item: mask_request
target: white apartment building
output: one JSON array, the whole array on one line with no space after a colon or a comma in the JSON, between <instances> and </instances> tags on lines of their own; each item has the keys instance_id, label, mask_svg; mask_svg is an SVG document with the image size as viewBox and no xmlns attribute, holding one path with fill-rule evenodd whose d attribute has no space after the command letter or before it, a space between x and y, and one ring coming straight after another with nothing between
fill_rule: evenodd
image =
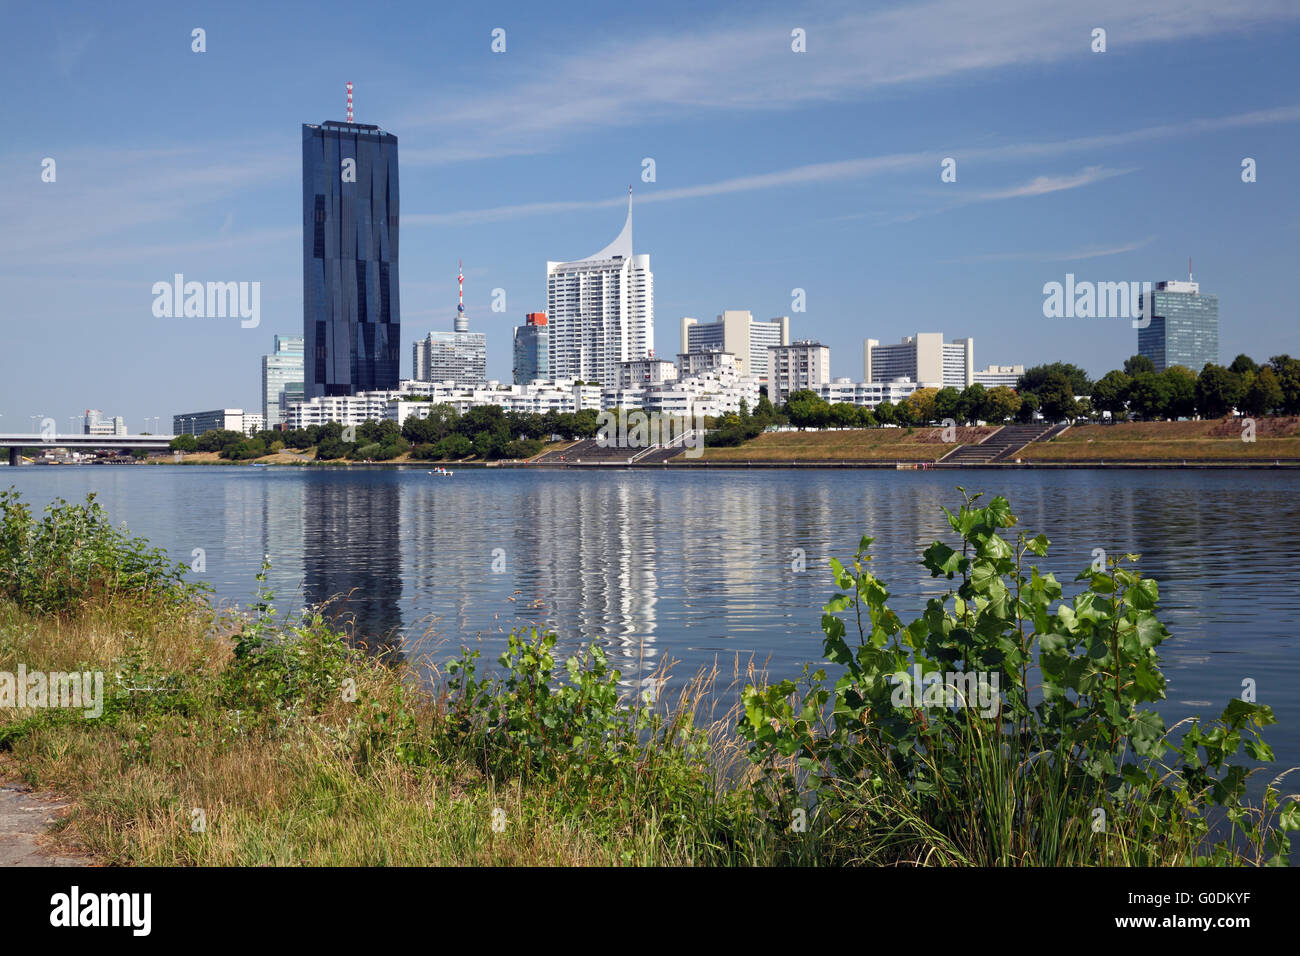
<instances>
[{"instance_id":1,"label":"white apartment building","mask_svg":"<svg viewBox=\"0 0 1300 956\"><path fill-rule=\"evenodd\" d=\"M637 385L655 385L678 380L678 369L673 363L666 360L650 358L623 362L618 364L617 386L621 388Z\"/></svg>"},{"instance_id":2,"label":"white apartment building","mask_svg":"<svg viewBox=\"0 0 1300 956\"><path fill-rule=\"evenodd\" d=\"M773 405L781 405L789 394L802 389L811 389L830 381L830 367L829 348L819 343L803 340L788 345L769 347L769 376L766 384L767 394Z\"/></svg>"},{"instance_id":3,"label":"white apartment building","mask_svg":"<svg viewBox=\"0 0 1300 956\"><path fill-rule=\"evenodd\" d=\"M468 388L452 382L434 383L402 381L399 390L366 392L353 396L324 396L290 406L288 421L290 429L335 422L346 425L363 423L368 420L392 420L402 425L408 416L426 417L434 404L449 404L461 415L473 407L500 406L504 411L521 413L574 412L586 409L601 410L602 388L594 384L578 384L573 380L513 385L492 381L479 388ZM413 400L416 396L429 399L425 401Z\"/></svg>"},{"instance_id":4,"label":"white apartment building","mask_svg":"<svg viewBox=\"0 0 1300 956\"><path fill-rule=\"evenodd\" d=\"M965 338L944 344L942 333L919 333L903 338L899 344L883 345L876 339L866 339L864 343L864 380L868 382L886 382L905 377L917 382L938 382L943 387L965 388L974 383L973 338Z\"/></svg>"},{"instance_id":5,"label":"white apartment building","mask_svg":"<svg viewBox=\"0 0 1300 956\"><path fill-rule=\"evenodd\" d=\"M789 316L783 316L764 321L755 321L749 311L737 310L724 310L713 323L700 323L696 318L686 317L681 318L681 354L717 351L732 353L742 375L755 377L765 384L768 378L769 349L774 346L789 345Z\"/></svg>"},{"instance_id":6,"label":"white apartment building","mask_svg":"<svg viewBox=\"0 0 1300 956\"><path fill-rule=\"evenodd\" d=\"M709 349L704 351L685 353L679 353L676 358L679 376L684 377L694 376L702 372L724 367L733 367L737 365L736 356L732 353L714 349Z\"/></svg>"},{"instance_id":7,"label":"white apartment building","mask_svg":"<svg viewBox=\"0 0 1300 956\"><path fill-rule=\"evenodd\" d=\"M974 383L983 385L987 389L997 386L1006 386L1014 389L1021 376L1023 376L1025 369L1024 365L990 365L985 370L974 372Z\"/></svg>"},{"instance_id":8,"label":"white apartment building","mask_svg":"<svg viewBox=\"0 0 1300 956\"><path fill-rule=\"evenodd\" d=\"M938 387L934 385L923 385L906 378L902 378L887 382L853 382L846 378L837 378L833 382L810 387L821 398L831 404L845 403L873 408L885 402L896 405L921 387Z\"/></svg>"},{"instance_id":9,"label":"white apartment building","mask_svg":"<svg viewBox=\"0 0 1300 956\"><path fill-rule=\"evenodd\" d=\"M242 416L242 430L245 435L250 437L260 431L264 430L266 427L264 416L258 413L251 413L245 412Z\"/></svg>"},{"instance_id":10,"label":"white apartment building","mask_svg":"<svg viewBox=\"0 0 1300 956\"><path fill-rule=\"evenodd\" d=\"M718 416L739 412L742 401L752 413L758 402L762 387L758 379L740 374L734 364L702 372L697 375L655 385L632 384L626 387L606 389L603 397L605 408L641 409L664 414Z\"/></svg>"},{"instance_id":11,"label":"white apartment building","mask_svg":"<svg viewBox=\"0 0 1300 956\"><path fill-rule=\"evenodd\" d=\"M633 255L631 195L624 229L610 245L585 259L568 262L547 261L547 301L550 377L555 380L571 379L616 386L619 363L653 357L654 291L649 255Z\"/></svg>"}]
</instances>

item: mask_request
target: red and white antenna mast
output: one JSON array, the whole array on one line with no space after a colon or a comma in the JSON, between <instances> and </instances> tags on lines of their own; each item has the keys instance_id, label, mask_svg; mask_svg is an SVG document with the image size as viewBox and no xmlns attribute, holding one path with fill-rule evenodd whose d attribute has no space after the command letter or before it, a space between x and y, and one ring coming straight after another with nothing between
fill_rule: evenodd
<instances>
[{"instance_id":1,"label":"red and white antenna mast","mask_svg":"<svg viewBox=\"0 0 1300 956\"><path fill-rule=\"evenodd\" d=\"M454 328L458 332L468 332L468 322L463 303L463 262L458 259L458 306Z\"/></svg>"},{"instance_id":2,"label":"red and white antenna mast","mask_svg":"<svg viewBox=\"0 0 1300 956\"><path fill-rule=\"evenodd\" d=\"M347 108L346 117L349 124L353 123L353 84L349 80L346 85L347 95Z\"/></svg>"}]
</instances>

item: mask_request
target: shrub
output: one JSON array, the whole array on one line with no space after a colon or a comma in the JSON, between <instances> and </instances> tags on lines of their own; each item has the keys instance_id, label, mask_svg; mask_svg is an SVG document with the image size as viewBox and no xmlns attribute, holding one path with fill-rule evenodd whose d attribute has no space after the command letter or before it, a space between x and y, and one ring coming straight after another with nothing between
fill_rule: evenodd
<instances>
[{"instance_id":1,"label":"shrub","mask_svg":"<svg viewBox=\"0 0 1300 956\"><path fill-rule=\"evenodd\" d=\"M24 610L40 613L62 613L75 610L97 597L125 594L154 594L170 600L184 600L203 590L202 586L184 583L186 567L183 563L171 564L162 550L150 548L144 539L130 537L113 526L92 492L83 504L70 504L60 497L46 507L43 518L37 522L15 489L0 491L0 511L4 519L0 531L0 592Z\"/></svg>"},{"instance_id":2,"label":"shrub","mask_svg":"<svg viewBox=\"0 0 1300 956\"><path fill-rule=\"evenodd\" d=\"M1048 539L1019 534L1013 546L998 532L1017 523L1003 497L976 508L976 495L947 517L961 550L937 541L924 552L923 565L934 575L961 582L906 626L887 605L888 590L867 568L871 538L864 536L850 567L831 561L838 592L823 609L824 654L843 675L827 690L824 670L805 675L802 693L794 682L746 689L740 730L769 783L762 800L779 823L803 800L797 765L814 799L818 825L844 858L862 861L982 864L1184 864L1199 857L1218 863L1241 859L1286 861L1289 831L1300 827L1300 803L1281 803L1275 786L1267 787L1263 809L1247 810L1241 803L1250 769L1233 761L1242 749L1254 761L1273 757L1257 731L1275 721L1268 707L1235 699L1205 728L1196 720L1177 742L1149 704L1165 697L1157 647L1169 635L1155 615L1158 586L1129 566L1138 556L1126 555L1077 576L1085 589L1066 604L1060 583L1024 560L1047 555ZM999 694L980 710L943 686L980 676ZM1213 840L1211 827L1222 823L1231 832ZM850 626L857 629L856 646L847 641ZM915 675L927 678L912 694Z\"/></svg>"}]
</instances>

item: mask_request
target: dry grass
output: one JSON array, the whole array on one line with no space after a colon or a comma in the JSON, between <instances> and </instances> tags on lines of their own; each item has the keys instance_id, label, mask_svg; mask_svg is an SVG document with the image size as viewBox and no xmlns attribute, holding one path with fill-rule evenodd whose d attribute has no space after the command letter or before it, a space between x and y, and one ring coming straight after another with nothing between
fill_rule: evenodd
<instances>
[{"instance_id":1,"label":"dry grass","mask_svg":"<svg viewBox=\"0 0 1300 956\"><path fill-rule=\"evenodd\" d=\"M889 461L936 461L963 444L976 442L997 429L990 426L963 426L956 429L956 443L944 443L941 428L920 427L910 431L905 428L887 428L763 433L741 446L729 448L706 448L700 461Z\"/></svg>"},{"instance_id":2,"label":"dry grass","mask_svg":"<svg viewBox=\"0 0 1300 956\"><path fill-rule=\"evenodd\" d=\"M1242 441L1243 425L1240 419L1167 422L1130 422L1107 425L1085 425L1072 427L1051 441L1031 443L1018 457L1025 461L1113 461L1138 460L1199 461L1270 460L1278 458L1300 458L1300 419L1292 417L1269 417L1256 420L1256 441Z\"/></svg>"},{"instance_id":3,"label":"dry grass","mask_svg":"<svg viewBox=\"0 0 1300 956\"><path fill-rule=\"evenodd\" d=\"M105 687L128 654L150 673L197 675L196 705L170 712L120 713L89 721L77 713L0 710L0 771L70 797L73 811L60 823L54 839L111 865L598 865L623 864L688 865L698 861L700 846L679 836L666 838L654 821L620 825L618 807L591 810L608 816L599 826L574 811L573 794L552 783L497 781L454 755L413 766L382 747L359 759L358 741L389 726L356 704L335 700L318 713L289 711L269 715L222 708L216 688L232 659L232 635L240 620L201 609L163 609L121 601L106 603L74 618L32 617L0 599L0 669L106 670ZM440 712L439 701L403 685L412 675L362 659L354 672L359 701L415 701L417 733L426 736ZM719 782L746 775L748 764L733 735L736 711L714 716L706 707L716 673L686 684L677 707L699 706L719 764ZM196 809L206 816L204 832L192 829ZM494 812L504 811L505 829L493 830Z\"/></svg>"}]
</instances>

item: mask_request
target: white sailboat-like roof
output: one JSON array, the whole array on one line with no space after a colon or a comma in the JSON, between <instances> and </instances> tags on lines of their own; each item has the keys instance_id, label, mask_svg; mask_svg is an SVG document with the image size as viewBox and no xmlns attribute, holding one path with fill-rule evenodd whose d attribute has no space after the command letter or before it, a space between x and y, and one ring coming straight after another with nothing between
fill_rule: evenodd
<instances>
[{"instance_id":1,"label":"white sailboat-like roof","mask_svg":"<svg viewBox=\"0 0 1300 956\"><path fill-rule=\"evenodd\" d=\"M622 230L613 242L598 252L581 260L574 260L581 262L619 258L628 259L632 257L632 217L631 194L629 190L627 218Z\"/></svg>"}]
</instances>

